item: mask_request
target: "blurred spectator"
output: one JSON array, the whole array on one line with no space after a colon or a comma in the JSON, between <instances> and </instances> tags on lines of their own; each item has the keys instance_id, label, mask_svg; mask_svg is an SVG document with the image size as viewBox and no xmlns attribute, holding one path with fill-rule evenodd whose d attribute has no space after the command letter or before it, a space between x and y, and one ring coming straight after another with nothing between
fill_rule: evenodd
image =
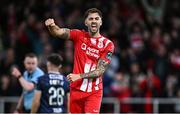
<instances>
[{"instance_id":1,"label":"blurred spectator","mask_svg":"<svg viewBox=\"0 0 180 114\"><path fill-rule=\"evenodd\" d=\"M52 44L51 46L48 42L47 44L45 44L43 48L42 55L39 56L39 63L40 67L44 70L42 71L47 71L46 66L46 61L47 63L46 59L47 60L46 58L50 55L48 54L51 54L53 49L52 48Z\"/></svg>"},{"instance_id":2,"label":"blurred spectator","mask_svg":"<svg viewBox=\"0 0 180 114\"><path fill-rule=\"evenodd\" d=\"M180 42L180 34L178 29L173 29L169 32L171 32L170 35L172 39L171 38L172 42L170 45L171 50L172 49L175 48L179 48L180 50L180 44L179 46Z\"/></svg>"},{"instance_id":3,"label":"blurred spectator","mask_svg":"<svg viewBox=\"0 0 180 114\"><path fill-rule=\"evenodd\" d=\"M10 48L6 50L2 58L0 66L0 75L2 73L6 74L10 74L10 70L11 66L15 63L15 53L13 49L11 48Z\"/></svg>"},{"instance_id":4,"label":"blurred spectator","mask_svg":"<svg viewBox=\"0 0 180 114\"><path fill-rule=\"evenodd\" d=\"M137 98L144 97L144 94L142 89L141 88L141 83L146 79L146 75L142 72L139 64L137 63L132 63L130 67L130 75L129 73L130 80L131 96L132 98L136 98L137 96ZM141 109L142 108L139 108L144 106L140 104L138 106L137 104L135 105L132 104L131 107L132 111L135 112L140 113L145 111Z\"/></svg>"},{"instance_id":5,"label":"blurred spectator","mask_svg":"<svg viewBox=\"0 0 180 114\"><path fill-rule=\"evenodd\" d=\"M176 96L178 85L178 81L177 76L173 74L169 74L167 77L164 89L163 90L161 97L166 98L175 98ZM162 104L161 103L160 108L162 107L161 112L163 113L168 112L172 112L170 113L174 112L174 104L170 104L172 103L168 104Z\"/></svg>"},{"instance_id":6,"label":"blurred spectator","mask_svg":"<svg viewBox=\"0 0 180 114\"><path fill-rule=\"evenodd\" d=\"M176 97L176 91L178 84L178 79L176 75L169 74L166 80L165 90L162 95L164 97L172 97L172 98Z\"/></svg>"},{"instance_id":7,"label":"blurred spectator","mask_svg":"<svg viewBox=\"0 0 180 114\"><path fill-rule=\"evenodd\" d=\"M11 87L10 86L10 76L4 74L2 75L1 76L1 82L0 95L3 96L10 96L12 91Z\"/></svg>"},{"instance_id":8,"label":"blurred spectator","mask_svg":"<svg viewBox=\"0 0 180 114\"><path fill-rule=\"evenodd\" d=\"M131 63L130 70L130 74L129 74L131 78L130 79L131 83L130 83L132 90L132 96L135 97L142 97L142 93L141 90L140 85L146 78L145 74L140 70L140 67L138 63L133 63L132 65Z\"/></svg>"},{"instance_id":9,"label":"blurred spectator","mask_svg":"<svg viewBox=\"0 0 180 114\"><path fill-rule=\"evenodd\" d=\"M167 51L166 47L164 45L160 45L156 51L155 54L155 56L154 61L155 59L154 64L154 72L160 79L164 86L165 83L165 80L169 71L168 72L169 65L168 67L169 63L168 65Z\"/></svg>"},{"instance_id":10,"label":"blurred spectator","mask_svg":"<svg viewBox=\"0 0 180 114\"><path fill-rule=\"evenodd\" d=\"M120 62L118 56L119 55L113 55L112 58L111 62L104 74L103 79L103 83L104 91L103 92L104 96L108 96L112 93L108 92L112 90L111 89L110 85L112 84L116 74L118 71L120 67Z\"/></svg>"},{"instance_id":11,"label":"blurred spectator","mask_svg":"<svg viewBox=\"0 0 180 114\"><path fill-rule=\"evenodd\" d=\"M176 112L180 113L180 103L176 103L175 106L175 112ZM177 98L180 98L180 89L178 89L177 94Z\"/></svg>"},{"instance_id":12,"label":"blurred spectator","mask_svg":"<svg viewBox=\"0 0 180 114\"><path fill-rule=\"evenodd\" d=\"M160 45L164 43L163 40L162 34L162 30L160 26L161 25L155 25L152 30L152 35L150 39L149 38L150 42L151 50L155 51Z\"/></svg>"},{"instance_id":13,"label":"blurred spectator","mask_svg":"<svg viewBox=\"0 0 180 114\"><path fill-rule=\"evenodd\" d=\"M142 50L144 46L143 38L142 33L142 31L140 25L135 23L132 27L132 33L130 33L130 37L131 49L132 47L134 51L135 49L135 52L138 52Z\"/></svg>"},{"instance_id":14,"label":"blurred spectator","mask_svg":"<svg viewBox=\"0 0 180 114\"><path fill-rule=\"evenodd\" d=\"M148 99L147 100L144 108L146 113L152 113L153 109L152 105L149 101L150 99L156 97L154 98L159 97L160 97L161 93L161 83L159 78L150 70L149 72L148 70L148 74L146 80L143 81L140 85L141 88L143 92L144 97Z\"/></svg>"},{"instance_id":15,"label":"blurred spectator","mask_svg":"<svg viewBox=\"0 0 180 114\"><path fill-rule=\"evenodd\" d=\"M172 53L171 52L170 60L173 71L174 72L178 73L179 75L180 71L179 73L180 69L180 53L179 49L174 49Z\"/></svg>"},{"instance_id":16,"label":"blurred spectator","mask_svg":"<svg viewBox=\"0 0 180 114\"><path fill-rule=\"evenodd\" d=\"M165 6L166 4L166 0L150 0L152 1L148 0L141 0L145 10L147 13L147 18L148 22L153 24L154 21L159 23L163 23L161 21L164 15Z\"/></svg>"},{"instance_id":17,"label":"blurred spectator","mask_svg":"<svg viewBox=\"0 0 180 114\"><path fill-rule=\"evenodd\" d=\"M111 87L112 93L111 91L112 96L116 97L121 101L122 101L120 105L121 109L121 112L124 113L131 112L131 108L129 104L127 104L123 103L124 98L125 99L127 100L131 95L130 89L129 86L129 77L121 72L119 72L115 75L113 83L112 82Z\"/></svg>"}]
</instances>

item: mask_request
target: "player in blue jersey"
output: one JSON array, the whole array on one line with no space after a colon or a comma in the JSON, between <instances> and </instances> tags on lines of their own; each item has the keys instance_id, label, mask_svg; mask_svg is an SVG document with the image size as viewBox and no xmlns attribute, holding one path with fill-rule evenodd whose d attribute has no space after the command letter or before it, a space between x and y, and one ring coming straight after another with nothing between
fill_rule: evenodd
<instances>
[{"instance_id":1,"label":"player in blue jersey","mask_svg":"<svg viewBox=\"0 0 180 114\"><path fill-rule=\"evenodd\" d=\"M33 53L29 53L25 56L24 63L25 69L26 69L24 73L22 74L17 67L12 67L12 75L18 79L23 89L23 92L19 100L15 111L13 112L16 113L16 114L24 112L25 113L30 113L31 108L32 106L32 102L35 91L35 86L37 83L39 77L43 75L44 75L44 73L38 66L38 57Z\"/></svg>"},{"instance_id":2,"label":"player in blue jersey","mask_svg":"<svg viewBox=\"0 0 180 114\"><path fill-rule=\"evenodd\" d=\"M62 65L62 57L57 54L51 54L47 59L47 66L48 74L46 74L38 79L38 83L37 83L35 95L33 101L31 112L32 113L63 113L67 112L67 101L69 89L69 84L65 77L59 73L59 69Z\"/></svg>"}]
</instances>

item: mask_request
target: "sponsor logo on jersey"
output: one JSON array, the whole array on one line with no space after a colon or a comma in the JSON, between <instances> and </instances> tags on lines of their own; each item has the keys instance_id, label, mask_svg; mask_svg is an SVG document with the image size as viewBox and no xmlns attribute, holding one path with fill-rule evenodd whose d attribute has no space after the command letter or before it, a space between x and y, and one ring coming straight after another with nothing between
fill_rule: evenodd
<instances>
[{"instance_id":1,"label":"sponsor logo on jersey","mask_svg":"<svg viewBox=\"0 0 180 114\"><path fill-rule=\"evenodd\" d=\"M92 56L98 59L99 57L99 50L96 49L88 46L84 43L81 44L81 49L86 51L85 52L85 53L90 56Z\"/></svg>"},{"instance_id":2,"label":"sponsor logo on jersey","mask_svg":"<svg viewBox=\"0 0 180 114\"><path fill-rule=\"evenodd\" d=\"M94 45L96 45L96 39L91 38L91 43Z\"/></svg>"},{"instance_id":3,"label":"sponsor logo on jersey","mask_svg":"<svg viewBox=\"0 0 180 114\"><path fill-rule=\"evenodd\" d=\"M86 50L87 46L84 42L83 44L82 42L81 49Z\"/></svg>"}]
</instances>

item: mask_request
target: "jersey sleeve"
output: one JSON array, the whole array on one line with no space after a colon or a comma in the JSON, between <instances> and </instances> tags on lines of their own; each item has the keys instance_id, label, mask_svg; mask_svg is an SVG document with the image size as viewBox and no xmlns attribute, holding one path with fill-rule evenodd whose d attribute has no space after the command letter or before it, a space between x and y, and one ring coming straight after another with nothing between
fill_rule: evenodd
<instances>
[{"instance_id":1,"label":"jersey sleeve","mask_svg":"<svg viewBox=\"0 0 180 114\"><path fill-rule=\"evenodd\" d=\"M81 33L81 31L77 29L74 29L70 30L70 38L73 42L77 42Z\"/></svg>"},{"instance_id":2,"label":"jersey sleeve","mask_svg":"<svg viewBox=\"0 0 180 114\"><path fill-rule=\"evenodd\" d=\"M23 76L25 79L26 81L27 79L27 72L26 70L23 74Z\"/></svg>"},{"instance_id":3,"label":"jersey sleeve","mask_svg":"<svg viewBox=\"0 0 180 114\"><path fill-rule=\"evenodd\" d=\"M43 75L45 74L42 72L36 72L31 80L31 82L33 82L35 84L39 83L38 82L38 78L42 76Z\"/></svg>"},{"instance_id":4,"label":"jersey sleeve","mask_svg":"<svg viewBox=\"0 0 180 114\"><path fill-rule=\"evenodd\" d=\"M70 92L70 86L69 82L65 77L64 79L64 89L66 92L66 93Z\"/></svg>"},{"instance_id":5,"label":"jersey sleeve","mask_svg":"<svg viewBox=\"0 0 180 114\"><path fill-rule=\"evenodd\" d=\"M40 90L41 92L42 89L40 76L37 81L36 88L36 90Z\"/></svg>"},{"instance_id":6,"label":"jersey sleeve","mask_svg":"<svg viewBox=\"0 0 180 114\"><path fill-rule=\"evenodd\" d=\"M101 55L100 59L102 59L109 63L110 63L112 56L114 52L114 45L111 41L110 43L108 43L103 52Z\"/></svg>"}]
</instances>

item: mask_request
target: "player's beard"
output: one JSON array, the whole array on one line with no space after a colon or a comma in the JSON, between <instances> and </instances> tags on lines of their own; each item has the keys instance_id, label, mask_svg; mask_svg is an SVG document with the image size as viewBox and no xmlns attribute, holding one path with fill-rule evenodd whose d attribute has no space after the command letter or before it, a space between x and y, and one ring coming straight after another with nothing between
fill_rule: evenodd
<instances>
[{"instance_id":1,"label":"player's beard","mask_svg":"<svg viewBox=\"0 0 180 114\"><path fill-rule=\"evenodd\" d=\"M97 27L94 31L91 27L90 29L90 32L91 34L95 34L99 31Z\"/></svg>"},{"instance_id":2,"label":"player's beard","mask_svg":"<svg viewBox=\"0 0 180 114\"><path fill-rule=\"evenodd\" d=\"M32 68L27 68L27 70L30 74L31 73L36 69Z\"/></svg>"},{"instance_id":3,"label":"player's beard","mask_svg":"<svg viewBox=\"0 0 180 114\"><path fill-rule=\"evenodd\" d=\"M97 23L92 23L89 27L89 32L92 34L97 34L95 33L99 32L99 27ZM91 26L94 24L97 26L95 27Z\"/></svg>"}]
</instances>

